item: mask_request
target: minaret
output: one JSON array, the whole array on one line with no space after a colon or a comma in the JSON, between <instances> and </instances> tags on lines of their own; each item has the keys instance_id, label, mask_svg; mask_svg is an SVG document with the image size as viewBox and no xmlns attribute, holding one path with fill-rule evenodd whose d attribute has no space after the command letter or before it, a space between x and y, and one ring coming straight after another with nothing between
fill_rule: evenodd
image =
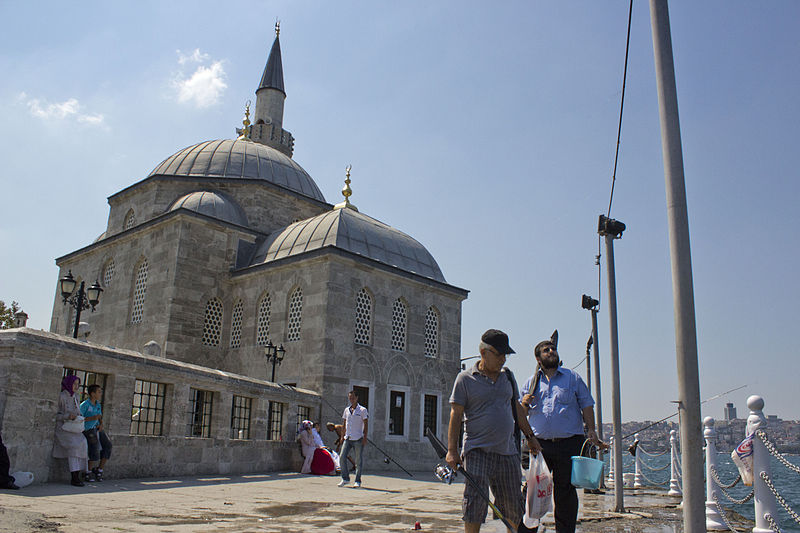
<instances>
[{"instance_id":1,"label":"minaret","mask_svg":"<svg viewBox=\"0 0 800 533\"><path fill-rule=\"evenodd\" d=\"M259 87L256 91L256 105L254 119L250 136L251 140L274 148L290 157L293 153L294 137L282 127L284 103L286 95L284 88L282 64L279 37L280 25L278 21L275 26L276 35L265 67Z\"/></svg>"}]
</instances>

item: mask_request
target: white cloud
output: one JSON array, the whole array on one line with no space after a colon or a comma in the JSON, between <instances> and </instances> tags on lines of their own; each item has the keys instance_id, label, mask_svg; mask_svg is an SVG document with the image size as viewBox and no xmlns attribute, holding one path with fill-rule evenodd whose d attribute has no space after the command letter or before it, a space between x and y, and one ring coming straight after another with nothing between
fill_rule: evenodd
<instances>
[{"instance_id":1,"label":"white cloud","mask_svg":"<svg viewBox=\"0 0 800 533\"><path fill-rule=\"evenodd\" d=\"M187 76L182 70L177 73L172 83L178 102L193 105L199 108L209 107L217 103L227 87L226 76L223 66L223 61L212 61L209 54L201 53L200 49L196 49L189 55L185 55L178 49L178 62L180 66L189 63L195 63L199 64L192 74Z\"/></svg>"},{"instance_id":2,"label":"white cloud","mask_svg":"<svg viewBox=\"0 0 800 533\"><path fill-rule=\"evenodd\" d=\"M29 97L26 93L22 92L17 99L26 105L29 111L32 116L46 120L64 120L68 119L91 125L102 125L105 117L101 114L89 114L81 112L82 107L78 100L74 98L70 98L62 102L50 103L44 100L37 98Z\"/></svg>"}]
</instances>

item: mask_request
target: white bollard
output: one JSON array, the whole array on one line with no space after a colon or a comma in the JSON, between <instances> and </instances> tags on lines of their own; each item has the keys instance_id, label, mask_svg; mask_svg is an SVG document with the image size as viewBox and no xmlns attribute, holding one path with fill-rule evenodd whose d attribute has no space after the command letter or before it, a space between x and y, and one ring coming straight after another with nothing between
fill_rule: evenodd
<instances>
[{"instance_id":1,"label":"white bollard","mask_svg":"<svg viewBox=\"0 0 800 533\"><path fill-rule=\"evenodd\" d=\"M766 430L767 422L763 413L764 401L760 396L754 395L747 398L747 405L750 410L750 414L747 419L746 435L753 435L753 474L755 527L751 529L753 533L770 533L774 531L765 517L768 513L778 525L778 517L775 496L759 474L763 471L771 480L770 455L764 444L755 433L759 429Z\"/></svg>"},{"instance_id":2,"label":"white bollard","mask_svg":"<svg viewBox=\"0 0 800 533\"><path fill-rule=\"evenodd\" d=\"M673 496L682 496L682 492L680 484L680 474L678 464L678 459L679 455L677 445L678 441L675 430L670 430L670 479L668 495Z\"/></svg>"},{"instance_id":3,"label":"white bollard","mask_svg":"<svg viewBox=\"0 0 800 533\"><path fill-rule=\"evenodd\" d=\"M718 510L715 500L719 501L721 496L718 487L713 478L711 472L712 467L716 469L716 457L717 453L714 441L715 436L714 421L713 417L706 417L703 422L704 426L704 437L706 444L705 454L706 468L706 530L726 530L728 529Z\"/></svg>"},{"instance_id":4,"label":"white bollard","mask_svg":"<svg viewBox=\"0 0 800 533\"><path fill-rule=\"evenodd\" d=\"M643 479L641 471L642 468L641 463L641 458L642 454L637 445L636 449L635 460L635 471L633 488L640 488L644 487ZM639 437L637 432L634 436L634 444L639 444Z\"/></svg>"},{"instance_id":5,"label":"white bollard","mask_svg":"<svg viewBox=\"0 0 800 533\"><path fill-rule=\"evenodd\" d=\"M609 473L605 484L609 487L613 487L614 485L615 468L614 453L614 436L610 436L609 441L609 449L608 453L609 461Z\"/></svg>"}]
</instances>

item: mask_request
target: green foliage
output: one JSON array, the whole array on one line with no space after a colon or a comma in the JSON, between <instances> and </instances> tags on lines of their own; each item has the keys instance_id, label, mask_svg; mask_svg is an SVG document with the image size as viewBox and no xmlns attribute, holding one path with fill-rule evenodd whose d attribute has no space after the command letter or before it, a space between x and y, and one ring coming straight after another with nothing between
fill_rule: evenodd
<instances>
[{"instance_id":1,"label":"green foliage","mask_svg":"<svg viewBox=\"0 0 800 533\"><path fill-rule=\"evenodd\" d=\"M20 309L18 302L12 300L11 306L7 307L4 301L0 299L0 329L9 329L14 327L14 321L15 315Z\"/></svg>"}]
</instances>

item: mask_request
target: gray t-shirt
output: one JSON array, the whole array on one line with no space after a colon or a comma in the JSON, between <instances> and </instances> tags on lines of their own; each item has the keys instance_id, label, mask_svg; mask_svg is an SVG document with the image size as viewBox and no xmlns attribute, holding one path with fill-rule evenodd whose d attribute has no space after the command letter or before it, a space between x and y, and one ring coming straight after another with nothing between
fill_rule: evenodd
<instances>
[{"instance_id":1,"label":"gray t-shirt","mask_svg":"<svg viewBox=\"0 0 800 533\"><path fill-rule=\"evenodd\" d=\"M458 373L449 402L464 406L465 430L462 454L472 449L481 449L488 452L504 455L514 455L518 453L513 439L514 429L514 420L511 410L511 399L518 399L518 392L507 375L503 371L494 383L486 376L481 374L476 363L473 367Z\"/></svg>"}]
</instances>

